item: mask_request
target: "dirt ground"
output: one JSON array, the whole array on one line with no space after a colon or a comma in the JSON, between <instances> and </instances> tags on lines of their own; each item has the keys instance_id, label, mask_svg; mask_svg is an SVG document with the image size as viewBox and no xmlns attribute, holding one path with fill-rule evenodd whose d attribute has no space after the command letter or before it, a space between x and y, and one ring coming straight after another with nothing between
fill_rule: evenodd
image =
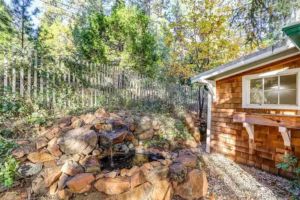
<instances>
[{"instance_id":1,"label":"dirt ground","mask_svg":"<svg viewBox=\"0 0 300 200\"><path fill-rule=\"evenodd\" d=\"M214 199L223 200L228 199L233 200L237 199L256 200L276 200L291 199L288 190L290 184L288 180L284 178L277 176L271 174L255 168L242 165L236 163L227 158L222 155L214 153L211 154L203 153L204 166L203 167L207 174L209 185L209 190L208 199Z\"/></svg>"}]
</instances>

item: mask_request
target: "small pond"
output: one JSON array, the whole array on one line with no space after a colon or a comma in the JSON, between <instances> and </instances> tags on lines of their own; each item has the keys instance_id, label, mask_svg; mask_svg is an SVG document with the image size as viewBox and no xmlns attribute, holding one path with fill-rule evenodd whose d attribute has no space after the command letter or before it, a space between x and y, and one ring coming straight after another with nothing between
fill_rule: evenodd
<instances>
[{"instance_id":1,"label":"small pond","mask_svg":"<svg viewBox=\"0 0 300 200\"><path fill-rule=\"evenodd\" d=\"M101 166L101 170L110 170L122 169L124 168L129 169L133 167L134 166L140 166L148 162L156 161L161 159L165 159L164 157L158 154L146 153L145 154L135 153L135 151L130 151L129 153L125 154L116 154L111 157L112 156L107 156L103 158L100 160Z\"/></svg>"}]
</instances>

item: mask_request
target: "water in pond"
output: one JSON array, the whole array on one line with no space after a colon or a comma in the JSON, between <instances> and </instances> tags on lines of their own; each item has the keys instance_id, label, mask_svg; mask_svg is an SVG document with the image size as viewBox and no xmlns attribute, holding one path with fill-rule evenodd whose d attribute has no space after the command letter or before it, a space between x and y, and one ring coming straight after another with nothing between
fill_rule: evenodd
<instances>
[{"instance_id":1,"label":"water in pond","mask_svg":"<svg viewBox=\"0 0 300 200\"><path fill-rule=\"evenodd\" d=\"M164 157L160 155L156 154L138 154L133 151L128 152L130 153L124 154L115 154L112 156L107 156L103 158L100 160L101 166L101 170L110 170L121 169L125 168L129 169L134 166L140 166L145 163L153 161L156 161L160 159L164 159Z\"/></svg>"}]
</instances>

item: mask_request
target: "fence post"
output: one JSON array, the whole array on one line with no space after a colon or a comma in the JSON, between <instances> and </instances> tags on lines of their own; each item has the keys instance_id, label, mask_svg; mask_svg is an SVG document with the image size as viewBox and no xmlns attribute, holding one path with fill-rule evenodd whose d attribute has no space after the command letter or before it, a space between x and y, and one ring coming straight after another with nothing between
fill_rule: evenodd
<instances>
[{"instance_id":1,"label":"fence post","mask_svg":"<svg viewBox=\"0 0 300 200\"><path fill-rule=\"evenodd\" d=\"M38 98L37 97L37 68L38 62L37 53L35 50L34 57L35 61L34 66L34 99Z\"/></svg>"},{"instance_id":2,"label":"fence post","mask_svg":"<svg viewBox=\"0 0 300 200\"><path fill-rule=\"evenodd\" d=\"M12 90L13 96L16 96L16 71L15 66L12 66Z\"/></svg>"},{"instance_id":3,"label":"fence post","mask_svg":"<svg viewBox=\"0 0 300 200\"><path fill-rule=\"evenodd\" d=\"M47 107L50 107L50 103L49 92L49 81L50 77L49 73L49 69L50 68L46 67L46 80L47 78L46 83L46 101Z\"/></svg>"},{"instance_id":4,"label":"fence post","mask_svg":"<svg viewBox=\"0 0 300 200\"><path fill-rule=\"evenodd\" d=\"M41 96L41 100L43 103L44 99L44 82L43 75L42 71L43 73L42 68L43 68L42 57L41 59L40 68L41 66L40 71L40 91L39 92Z\"/></svg>"},{"instance_id":5,"label":"fence post","mask_svg":"<svg viewBox=\"0 0 300 200\"><path fill-rule=\"evenodd\" d=\"M23 66L21 66L20 71L20 93L21 97L24 97L24 70Z\"/></svg>"},{"instance_id":6,"label":"fence post","mask_svg":"<svg viewBox=\"0 0 300 200\"><path fill-rule=\"evenodd\" d=\"M7 56L8 55L4 54L4 83L3 81L4 87L4 93L5 95L8 85L8 63Z\"/></svg>"}]
</instances>

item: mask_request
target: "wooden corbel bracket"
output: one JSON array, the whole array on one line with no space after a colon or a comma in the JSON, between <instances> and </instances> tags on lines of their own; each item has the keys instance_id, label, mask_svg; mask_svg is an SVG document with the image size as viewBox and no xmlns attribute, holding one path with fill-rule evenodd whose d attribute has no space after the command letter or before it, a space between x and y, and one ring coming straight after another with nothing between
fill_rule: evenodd
<instances>
[{"instance_id":1,"label":"wooden corbel bracket","mask_svg":"<svg viewBox=\"0 0 300 200\"><path fill-rule=\"evenodd\" d=\"M288 128L284 127L279 127L279 132L280 132L284 142L284 146L287 147L289 147L290 149L291 145L291 132Z\"/></svg>"},{"instance_id":2,"label":"wooden corbel bracket","mask_svg":"<svg viewBox=\"0 0 300 200\"><path fill-rule=\"evenodd\" d=\"M254 126L255 125L251 124L244 122L243 125L244 129L245 128L247 132L249 137L249 141L252 141L253 143L254 139Z\"/></svg>"}]
</instances>

